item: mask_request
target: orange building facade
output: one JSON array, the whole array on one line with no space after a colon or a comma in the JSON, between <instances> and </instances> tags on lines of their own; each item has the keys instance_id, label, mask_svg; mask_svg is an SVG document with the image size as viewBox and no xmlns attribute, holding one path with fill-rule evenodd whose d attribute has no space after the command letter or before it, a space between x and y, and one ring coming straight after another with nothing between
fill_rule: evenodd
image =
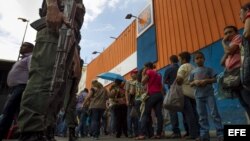
<instances>
[{"instance_id":1,"label":"orange building facade","mask_svg":"<svg viewBox=\"0 0 250 141\"><path fill-rule=\"evenodd\" d=\"M239 29L243 27L243 25L239 19L240 6L244 4L250 0L152 0L153 10L153 19L154 33L149 36L155 37L155 49L157 52L155 55L156 59L151 61L156 62L157 70L160 70L170 63L168 58L173 54L178 55L180 52L185 51L193 52L205 48L221 39L223 36L223 30L226 25L236 25ZM133 53L138 53L138 43L139 37L137 37L137 22L135 19L120 35L113 43L87 66L86 87L90 87L91 80L96 79L96 76L101 73L110 71ZM123 74L125 78L129 78L128 73ZM137 61L143 57L137 55ZM147 50L147 44L145 48L141 50ZM147 41L146 37L142 42Z\"/></svg>"},{"instance_id":2,"label":"orange building facade","mask_svg":"<svg viewBox=\"0 0 250 141\"><path fill-rule=\"evenodd\" d=\"M223 71L223 68L219 62L224 53L221 43L224 27L230 25L234 25L239 29L239 33L243 31L243 25L239 18L240 7L250 0L152 0L151 6L146 6L144 10L138 14L139 19L134 20L120 35L113 43L96 58L92 62L87 65L86 78L86 87L90 88L91 81L96 78L97 75L105 72L115 72L123 75L125 79L130 79L129 72L136 68L141 69L144 63L150 61L155 63L158 72L163 75L166 67L170 63L169 58L172 55L177 55L183 51L188 51L193 54L196 51L200 51L204 53L206 60L205 65L214 69L218 74ZM240 105L237 99L225 100L218 98L216 88L215 88L218 105L224 124L225 123L245 124L247 121L244 110ZM107 88L111 82L109 82L99 79ZM145 21L140 21L141 19Z\"/></svg>"}]
</instances>

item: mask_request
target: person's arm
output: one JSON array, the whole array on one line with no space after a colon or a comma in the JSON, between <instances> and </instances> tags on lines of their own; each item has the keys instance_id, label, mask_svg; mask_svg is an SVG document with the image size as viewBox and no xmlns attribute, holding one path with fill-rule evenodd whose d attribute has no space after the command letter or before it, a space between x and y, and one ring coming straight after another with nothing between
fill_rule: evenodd
<instances>
[{"instance_id":1,"label":"person's arm","mask_svg":"<svg viewBox=\"0 0 250 141\"><path fill-rule=\"evenodd\" d=\"M205 84L211 84L216 82L216 78L214 77L212 78L207 79L203 80L205 81Z\"/></svg>"},{"instance_id":2,"label":"person's arm","mask_svg":"<svg viewBox=\"0 0 250 141\"><path fill-rule=\"evenodd\" d=\"M146 68L144 68L142 74L142 84L144 85L148 82L149 78L149 77L146 73L148 69Z\"/></svg>"},{"instance_id":3,"label":"person's arm","mask_svg":"<svg viewBox=\"0 0 250 141\"><path fill-rule=\"evenodd\" d=\"M57 0L46 0L47 8L47 12L46 16L47 26L52 29L58 31L64 21L65 21L66 24L66 20L64 20L63 13L59 10L57 2Z\"/></svg>"},{"instance_id":4,"label":"person's arm","mask_svg":"<svg viewBox=\"0 0 250 141\"><path fill-rule=\"evenodd\" d=\"M220 62L221 66L225 66L225 62L228 56L229 55L225 53L222 58Z\"/></svg>"},{"instance_id":5,"label":"person's arm","mask_svg":"<svg viewBox=\"0 0 250 141\"><path fill-rule=\"evenodd\" d=\"M83 104L83 108L85 104L86 105L89 101L92 96L93 96L94 92L94 88L91 88L90 92L88 94L84 100Z\"/></svg>"},{"instance_id":6,"label":"person's arm","mask_svg":"<svg viewBox=\"0 0 250 141\"><path fill-rule=\"evenodd\" d=\"M169 76L171 72L171 69L167 68L165 71L163 79L163 83L169 86L170 85L169 82L170 76Z\"/></svg>"},{"instance_id":7,"label":"person's arm","mask_svg":"<svg viewBox=\"0 0 250 141\"><path fill-rule=\"evenodd\" d=\"M234 44L234 45L231 46L227 45L225 37L222 41L222 45L224 49L225 54L234 54L235 53L238 48L239 50L239 45Z\"/></svg>"},{"instance_id":8,"label":"person's arm","mask_svg":"<svg viewBox=\"0 0 250 141\"><path fill-rule=\"evenodd\" d=\"M56 5L57 7L57 0L46 0L47 6Z\"/></svg>"},{"instance_id":9,"label":"person's arm","mask_svg":"<svg viewBox=\"0 0 250 141\"><path fill-rule=\"evenodd\" d=\"M191 87L196 86L196 81L194 79L194 72L192 71L190 75L188 81L189 79L190 85Z\"/></svg>"},{"instance_id":10,"label":"person's arm","mask_svg":"<svg viewBox=\"0 0 250 141\"><path fill-rule=\"evenodd\" d=\"M206 79L200 81L200 85L202 86L206 86L208 84L216 83L216 75L217 75L213 69L209 69L208 74L210 78Z\"/></svg>"},{"instance_id":11,"label":"person's arm","mask_svg":"<svg viewBox=\"0 0 250 141\"><path fill-rule=\"evenodd\" d=\"M181 65L183 66L179 66L181 67L179 68L177 73L176 82L178 85L182 85L184 80L184 76L186 72L185 67L185 65Z\"/></svg>"},{"instance_id":12,"label":"person's arm","mask_svg":"<svg viewBox=\"0 0 250 141\"><path fill-rule=\"evenodd\" d=\"M31 54L30 56L28 56L27 64L28 68L29 72L30 70L31 64L31 60L32 56Z\"/></svg>"},{"instance_id":13,"label":"person's arm","mask_svg":"<svg viewBox=\"0 0 250 141\"><path fill-rule=\"evenodd\" d=\"M125 97L126 103L128 106L129 102L128 98L129 92L129 81L127 81L125 85Z\"/></svg>"},{"instance_id":14,"label":"person's arm","mask_svg":"<svg viewBox=\"0 0 250 141\"><path fill-rule=\"evenodd\" d=\"M108 94L109 97L111 98L115 98L116 92L116 91L114 87L116 86L111 86L110 91Z\"/></svg>"},{"instance_id":15,"label":"person's arm","mask_svg":"<svg viewBox=\"0 0 250 141\"><path fill-rule=\"evenodd\" d=\"M247 18L245 22L244 27L243 36L248 39L250 39L250 18Z\"/></svg>"},{"instance_id":16,"label":"person's arm","mask_svg":"<svg viewBox=\"0 0 250 141\"><path fill-rule=\"evenodd\" d=\"M176 81L178 85L182 85L184 80L182 77L178 76L177 75Z\"/></svg>"}]
</instances>

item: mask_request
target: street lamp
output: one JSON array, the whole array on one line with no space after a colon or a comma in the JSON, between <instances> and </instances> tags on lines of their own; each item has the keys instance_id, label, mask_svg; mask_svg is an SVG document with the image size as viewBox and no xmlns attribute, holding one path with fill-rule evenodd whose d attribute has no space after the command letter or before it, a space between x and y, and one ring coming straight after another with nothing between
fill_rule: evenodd
<instances>
[{"instance_id":1,"label":"street lamp","mask_svg":"<svg viewBox=\"0 0 250 141\"><path fill-rule=\"evenodd\" d=\"M113 36L109 37L116 40L118 38L114 37L111 37Z\"/></svg>"},{"instance_id":2,"label":"street lamp","mask_svg":"<svg viewBox=\"0 0 250 141\"><path fill-rule=\"evenodd\" d=\"M143 19L133 15L130 13L126 15L125 19L131 19L132 17L136 18L139 22L140 24L144 24L146 21Z\"/></svg>"},{"instance_id":3,"label":"street lamp","mask_svg":"<svg viewBox=\"0 0 250 141\"><path fill-rule=\"evenodd\" d=\"M95 51L91 53L94 54L100 53L102 52Z\"/></svg>"},{"instance_id":4,"label":"street lamp","mask_svg":"<svg viewBox=\"0 0 250 141\"><path fill-rule=\"evenodd\" d=\"M138 17L133 15L130 13L131 14L127 14L125 18L126 19L131 19L133 17L137 19L140 19Z\"/></svg>"},{"instance_id":5,"label":"street lamp","mask_svg":"<svg viewBox=\"0 0 250 141\"><path fill-rule=\"evenodd\" d=\"M21 20L22 22L26 22L26 26L23 37L21 45L23 44L27 30L28 24L29 22L30 21L24 18L19 17L18 20ZM18 59L16 60L19 60L20 56L20 50L19 52Z\"/></svg>"}]
</instances>

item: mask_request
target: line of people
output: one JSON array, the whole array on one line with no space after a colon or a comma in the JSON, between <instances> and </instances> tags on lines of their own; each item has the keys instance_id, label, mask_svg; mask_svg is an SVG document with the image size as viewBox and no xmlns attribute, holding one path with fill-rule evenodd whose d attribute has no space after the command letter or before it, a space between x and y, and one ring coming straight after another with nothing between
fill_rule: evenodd
<instances>
[{"instance_id":1,"label":"line of people","mask_svg":"<svg viewBox=\"0 0 250 141\"><path fill-rule=\"evenodd\" d=\"M138 140L142 140L148 138L161 138L164 132L163 125L162 106L165 92L163 90L163 86L162 82L170 88L173 83L176 83L182 86L184 97L184 108L182 112L183 122L186 132L183 136L187 139L191 139L201 141L210 141L208 115L210 114L215 126L218 141L223 141L223 127L222 120L217 107L214 91L213 84L217 82L216 78L217 74L213 69L204 65L205 61L205 55L201 52L195 52L193 59L195 66L191 64L191 54L188 52L182 52L177 56L173 54L170 58L171 63L167 68L164 75L163 80L160 74L158 74L154 68L154 64L150 62L145 64L143 69L139 71L135 70L131 71L131 80L126 81L125 85L121 80L116 80L114 85L112 85L106 95L105 99L108 99L108 106L106 107L110 112L110 128L109 132L118 138L121 137L122 133L127 137L134 137ZM225 72L237 69L242 68L242 51L244 47L242 44L242 37L249 39L250 31L250 2L241 8L240 16L244 25L245 23L243 34L242 36L238 34L238 29L234 26L226 26L224 30L225 37L222 40L222 44L225 54L222 58L221 63L225 68ZM238 95L241 105L245 108L249 118L250 98L248 87L240 83L240 92ZM170 112L170 116L173 134L170 135L169 138L182 138L179 127L178 112ZM91 123L91 130L100 130L95 126L100 126L100 123L95 123L101 121L101 116L105 110L103 108L98 115L92 117L95 122ZM93 135L95 138L99 138L99 132L95 131ZM156 125L154 129L153 125L156 120ZM178 60L180 60L180 67L178 64ZM209 108L210 113L208 112L207 107ZM103 106L105 102L103 98Z\"/></svg>"},{"instance_id":2,"label":"line of people","mask_svg":"<svg viewBox=\"0 0 250 141\"><path fill-rule=\"evenodd\" d=\"M181 52L178 57L174 55L170 57L172 63L167 69L162 80L162 76L156 71L153 62L147 62L142 70L134 70L130 73L132 79L125 82L117 79L108 91L101 83L96 80L92 81L92 85L89 93L85 90L85 97L82 104L77 106L77 114L80 120L79 126L75 128L76 125L74 121L76 114L68 114L72 119L72 124L68 124L70 129L70 140L76 140L72 134L79 133L83 136L87 134L84 127L87 122L86 118L89 114L89 126L88 133L95 139L99 139L101 123L104 123L104 126L109 128L108 132L119 139L123 133L125 137L135 137L136 140L143 140L147 138L152 138L159 139L164 135L163 124L162 106L165 93L162 81L169 87L174 83L182 86L184 97L184 109L182 112L185 129L186 131L185 138L201 141L210 141L209 131L208 112L206 107L209 107L211 116L215 125L218 141L223 141L223 128L222 121L217 106L212 85L216 82L216 74L212 68L204 66L205 58L203 52L195 52L194 55L195 68L191 63L191 54L188 52ZM56 99L50 96L48 90L51 82L45 78L51 79L52 73L52 69L51 56L54 56L57 39L52 33L47 32L48 28L44 28L43 30L39 31L34 56L32 56L31 67L29 67L29 57L25 59L25 53L31 53L34 45L24 43L21 47L31 47L27 52L23 52L24 58L16 63L9 74L10 79L13 73L19 65L25 66L25 74L31 68L29 82L27 75L17 75L20 76L25 76L25 78L20 78L21 82L11 79L12 83L8 82L9 86L12 87L10 97L5 106L4 112L0 122L0 137L3 138L9 128L15 113L18 112L20 101L12 102L12 100L20 100L24 90L21 107L21 112L19 113L18 122L21 132L20 140L31 141L35 141L54 140L54 129L50 125L54 124L55 115L59 108L62 108L62 101L57 105L44 104ZM241 104L246 111L249 118L250 116L250 98L249 83L244 76L250 72L247 71L250 65L249 58L250 24L250 3L241 7L240 17L244 25L243 36L237 33L238 29L233 26L227 26L224 30L225 35L222 41L222 45L225 53L221 61L226 73L230 73L233 69L239 69L241 80L238 96ZM169 138L181 138L177 113L170 112L171 122L173 133ZM48 106L53 106L51 113L46 113L49 108ZM58 9L58 7L51 7L47 10L51 13L50 9ZM74 102L66 104L75 107ZM45 40L46 37L51 37L49 41ZM41 50L40 46L43 46L45 50ZM38 54L48 55L42 57ZM177 65L179 59L181 66ZM36 68L40 65L42 69ZM82 5L77 5L83 9ZM82 23L79 23L80 28ZM110 115L105 117L104 115Z\"/></svg>"}]
</instances>

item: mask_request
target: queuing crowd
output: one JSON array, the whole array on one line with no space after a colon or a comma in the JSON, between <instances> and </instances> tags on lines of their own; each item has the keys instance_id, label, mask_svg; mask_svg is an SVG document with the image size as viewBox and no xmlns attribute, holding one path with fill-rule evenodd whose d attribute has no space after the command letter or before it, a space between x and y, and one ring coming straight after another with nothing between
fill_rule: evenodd
<instances>
[{"instance_id":1,"label":"queuing crowd","mask_svg":"<svg viewBox=\"0 0 250 141\"><path fill-rule=\"evenodd\" d=\"M103 133L113 135L119 139L123 133L125 137L135 138L137 140L143 140L147 138L153 138L158 139L164 137L163 108L163 101L166 93L164 87L165 83L170 91L173 84L176 84L182 87L182 92L184 96L184 109L180 111L183 118L183 123L186 133L182 136L179 127L178 112L173 111L169 111L172 128L173 133L167 138L180 138L191 139L199 141L210 141L208 115L210 115L214 124L218 141L223 141L223 126L221 117L217 106L213 84L217 82L217 74L213 69L204 65L206 60L205 56L202 52L196 51L193 56L193 61L190 52L182 52L178 55L173 55L169 58L171 63L166 69L163 77L156 71L153 63L149 62L145 64L143 69L139 70L136 69L130 72L131 79L125 82L117 79L111 87L107 90L103 87L101 83L96 80L92 81L92 86L90 92L82 103L83 110L79 119L85 119L86 113L90 113L90 122L86 120L81 120L78 128L90 126L87 128L82 128L76 133L83 137L88 134L96 139L100 137L100 129L103 129ZM224 37L222 40L222 45L225 53L221 60L221 64L224 68L224 77L225 81L218 84L223 86L225 93L236 93L241 104L246 111L249 118L250 116L250 96L249 85L243 82L242 72L238 71L241 69L244 70L249 64L242 65L243 57L250 56L243 52L247 46L243 41L244 38L249 39L250 31L250 11L249 13L250 5L249 3L242 7L240 16L242 21L245 25L243 35L238 34L238 29L234 26L226 26L224 29ZM226 79L228 75L233 75L241 78L241 82L234 84L229 83ZM93 106L97 104L103 106ZM86 91L82 92L85 96ZM85 111L90 108L89 112ZM81 99L81 94L78 98Z\"/></svg>"},{"instance_id":2,"label":"queuing crowd","mask_svg":"<svg viewBox=\"0 0 250 141\"><path fill-rule=\"evenodd\" d=\"M164 136L164 125L163 106L164 97L169 93L165 91L164 86L166 84L169 90L176 85L181 86L184 97L183 111L169 111L171 125L173 133L167 138L182 138L200 141L210 141L208 115L211 115L215 127L218 141L223 141L223 126L221 117L216 102L213 84L217 82L217 73L211 68L205 66L206 59L204 54L198 51L194 53L193 58L189 52L184 51L177 55L173 55L169 58L171 63L166 69L162 77L155 69L155 65L151 62L145 63L144 68L140 70L135 69L130 72L131 79L126 81L117 78L112 85L107 89L97 80L93 80L90 89L85 88L77 97L77 101L75 114L78 120L78 126L74 129L75 136L82 137L92 136L95 139L99 139L101 133L119 138L123 135L126 137L142 140L149 138L159 139ZM236 81L231 82L227 81L218 84L223 85L224 91L228 93L236 93L242 106L245 110L249 118L250 116L250 91L249 82L245 76L249 73L250 63L249 58L250 20L250 2L241 8L240 17L245 26L244 27L243 35L238 34L238 29L234 26L226 26L224 29L225 36L222 40L222 45L225 53L221 60L221 65L225 67L224 74L224 80L230 75L234 77ZM29 60L34 45L28 43L24 43L21 48L30 47L22 50L23 58L15 64L8 76L8 84L11 88L11 94L9 99L5 106L4 112L0 121L0 134L1 139L6 135L15 114L19 112L19 106L22 94L28 80ZM57 128L53 129L58 136L67 136L67 125L65 122L65 109L62 108L57 117ZM183 123L186 133L182 136L179 127L178 112L183 116ZM23 81L18 82L13 77L17 78L16 70L26 72L25 78L19 78ZM20 65L25 66L25 69L20 70Z\"/></svg>"}]
</instances>

